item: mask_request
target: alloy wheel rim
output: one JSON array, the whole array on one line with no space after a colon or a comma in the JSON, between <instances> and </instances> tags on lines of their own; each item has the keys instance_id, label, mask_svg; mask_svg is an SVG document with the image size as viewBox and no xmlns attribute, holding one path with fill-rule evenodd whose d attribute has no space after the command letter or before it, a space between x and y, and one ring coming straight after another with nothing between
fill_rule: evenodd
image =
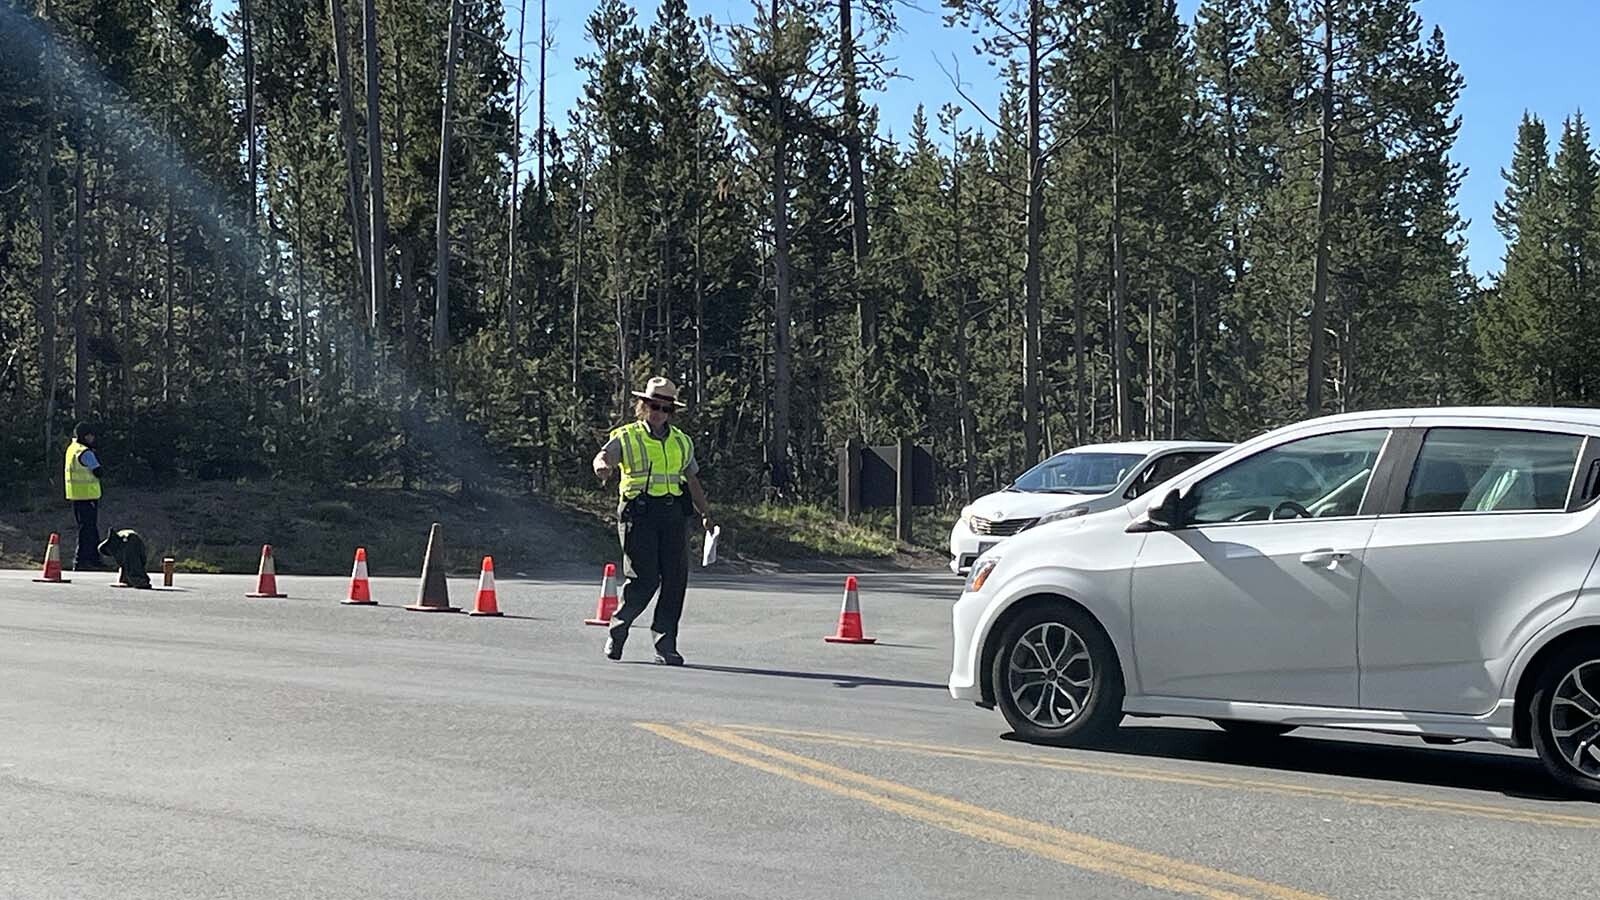
<instances>
[{"instance_id":1,"label":"alloy wheel rim","mask_svg":"<svg viewBox=\"0 0 1600 900\"><path fill-rule=\"evenodd\" d=\"M1046 622L1032 627L1014 644L1008 659L1008 687L1015 706L1028 721L1044 729L1063 729L1078 719L1087 707L1093 688L1094 666L1086 644L1077 632L1061 622Z\"/></svg>"},{"instance_id":2,"label":"alloy wheel rim","mask_svg":"<svg viewBox=\"0 0 1600 900\"><path fill-rule=\"evenodd\" d=\"M1559 683L1553 696L1549 715L1551 732L1558 750L1566 763L1586 777L1600 781L1600 659L1583 662L1572 669Z\"/></svg>"}]
</instances>

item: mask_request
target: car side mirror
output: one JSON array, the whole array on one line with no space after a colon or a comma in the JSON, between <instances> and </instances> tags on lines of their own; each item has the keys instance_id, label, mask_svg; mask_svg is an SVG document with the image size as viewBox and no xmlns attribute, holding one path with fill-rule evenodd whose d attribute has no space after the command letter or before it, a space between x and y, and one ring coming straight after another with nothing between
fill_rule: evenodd
<instances>
[{"instance_id":1,"label":"car side mirror","mask_svg":"<svg viewBox=\"0 0 1600 900\"><path fill-rule=\"evenodd\" d=\"M1176 488L1169 488L1140 516L1126 530L1131 533L1174 530L1182 526L1181 494Z\"/></svg>"}]
</instances>

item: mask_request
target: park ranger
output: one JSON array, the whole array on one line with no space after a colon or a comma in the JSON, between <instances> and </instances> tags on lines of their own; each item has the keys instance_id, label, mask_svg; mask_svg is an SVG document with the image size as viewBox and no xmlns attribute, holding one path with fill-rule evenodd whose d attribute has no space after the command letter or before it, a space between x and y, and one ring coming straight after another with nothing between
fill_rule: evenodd
<instances>
[{"instance_id":1,"label":"park ranger","mask_svg":"<svg viewBox=\"0 0 1600 900\"><path fill-rule=\"evenodd\" d=\"M72 504L75 519L79 529L75 557L74 569L78 571L97 571L103 568L96 548L99 540L98 521L99 502L102 495L103 470L95 452L96 438L94 426L81 421L74 429L74 438L66 448L64 472L65 499Z\"/></svg>"},{"instance_id":2,"label":"park ranger","mask_svg":"<svg viewBox=\"0 0 1600 900\"><path fill-rule=\"evenodd\" d=\"M656 662L668 665L683 665L676 641L688 579L688 520L697 511L708 533L714 526L690 437L671 423L671 417L683 408L677 386L667 378L650 378L644 391L634 391L636 421L615 429L593 461L593 470L603 483L619 473L618 533L621 543L625 581L620 605L612 618L604 655L613 660L621 659L629 628L659 590L652 623Z\"/></svg>"}]
</instances>

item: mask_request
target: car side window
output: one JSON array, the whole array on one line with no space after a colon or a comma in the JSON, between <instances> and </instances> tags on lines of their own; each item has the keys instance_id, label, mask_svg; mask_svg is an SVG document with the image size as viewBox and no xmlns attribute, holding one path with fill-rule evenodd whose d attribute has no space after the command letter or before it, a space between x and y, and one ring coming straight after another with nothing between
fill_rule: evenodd
<instances>
[{"instance_id":1,"label":"car side window","mask_svg":"<svg viewBox=\"0 0 1600 900\"><path fill-rule=\"evenodd\" d=\"M1168 454L1157 459L1145 469L1130 487L1125 495L1127 499L1134 499L1146 493L1153 488L1186 471L1214 454L1213 452L1186 452Z\"/></svg>"},{"instance_id":2,"label":"car side window","mask_svg":"<svg viewBox=\"0 0 1600 900\"><path fill-rule=\"evenodd\" d=\"M1554 510L1564 509L1582 441L1580 435L1484 428L1434 428L1426 433L1405 493L1402 513L1475 513Z\"/></svg>"},{"instance_id":3,"label":"car side window","mask_svg":"<svg viewBox=\"0 0 1600 900\"><path fill-rule=\"evenodd\" d=\"M1257 453L1210 476L1190 488L1183 500L1185 524L1203 525L1276 519L1349 517L1358 513L1373 471L1390 430L1366 429L1300 439Z\"/></svg>"}]
</instances>

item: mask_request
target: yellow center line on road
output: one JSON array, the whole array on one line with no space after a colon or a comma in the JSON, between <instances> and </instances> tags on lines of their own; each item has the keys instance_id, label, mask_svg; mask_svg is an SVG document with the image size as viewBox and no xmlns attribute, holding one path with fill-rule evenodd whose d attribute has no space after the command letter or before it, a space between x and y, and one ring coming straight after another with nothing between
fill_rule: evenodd
<instances>
[{"instance_id":1,"label":"yellow center line on road","mask_svg":"<svg viewBox=\"0 0 1600 900\"><path fill-rule=\"evenodd\" d=\"M1169 892L1218 900L1269 898L1276 900L1313 900L1313 895L1010 816L845 769L775 748L721 729L700 726L697 734L662 724L638 723L638 727L684 746L773 775L792 780L835 795L857 800L906 818L986 842L1023 851L1087 871L1111 876Z\"/></svg>"},{"instance_id":2,"label":"yellow center line on road","mask_svg":"<svg viewBox=\"0 0 1600 900\"><path fill-rule=\"evenodd\" d=\"M722 726L733 732L786 738L798 742L907 752L922 755L1034 767L1121 778L1224 789L1239 789L1289 796L1320 798L1376 807L1456 814L1519 823L1600 830L1600 818L1470 803L1300 785L1288 783L1080 761L1051 759L1037 756L810 731L804 731L748 725Z\"/></svg>"}]
</instances>

